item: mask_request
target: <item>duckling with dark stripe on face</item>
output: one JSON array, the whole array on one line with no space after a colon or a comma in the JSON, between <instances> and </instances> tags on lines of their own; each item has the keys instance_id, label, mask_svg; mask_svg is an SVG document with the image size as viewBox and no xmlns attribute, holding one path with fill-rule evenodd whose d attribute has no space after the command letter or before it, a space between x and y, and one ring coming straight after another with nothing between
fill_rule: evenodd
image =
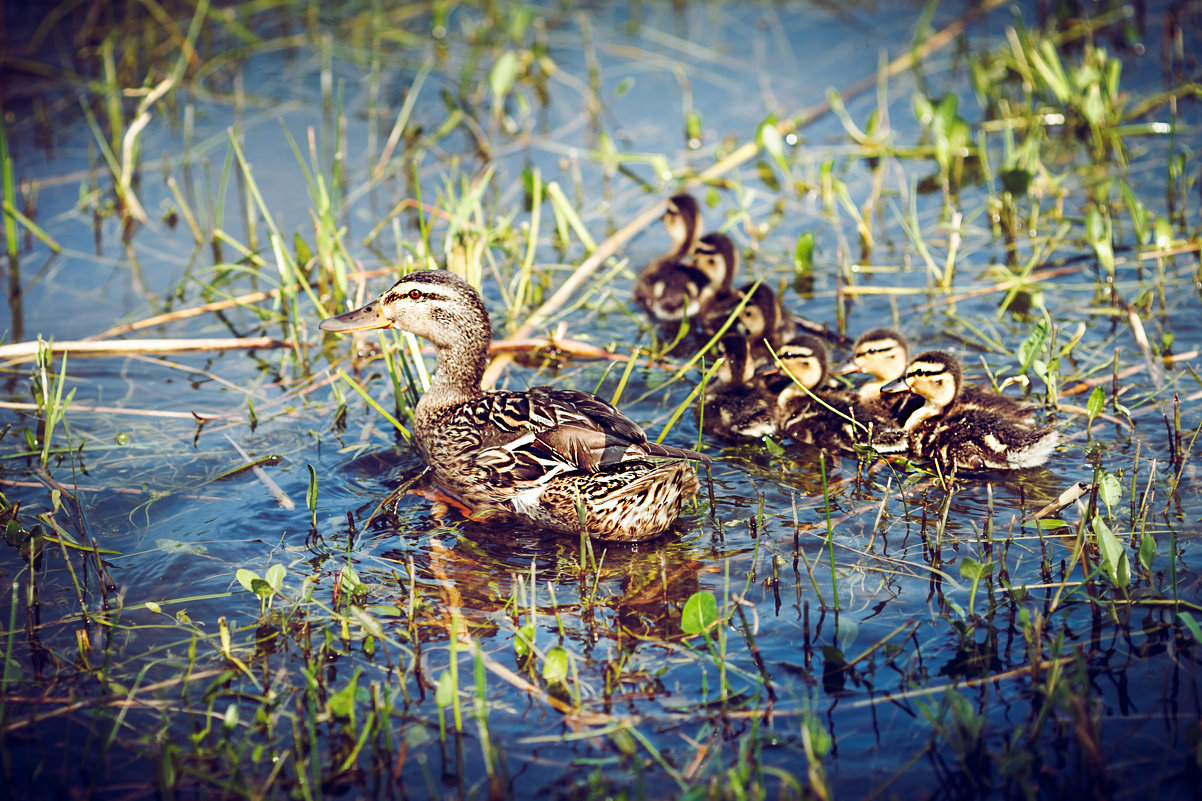
<instances>
[{"instance_id":1,"label":"duckling with dark stripe on face","mask_svg":"<svg viewBox=\"0 0 1202 801\"><path fill-rule=\"evenodd\" d=\"M923 405L909 416L903 426L908 435L910 454L915 457L940 463L948 470L1009 470L1036 467L1045 464L1059 441L1058 431L1051 427L1035 428L1019 423L1005 414L977 404L973 399L962 400L962 367L955 357L941 351L928 351L914 358L901 377L881 387L882 394L912 392L924 400Z\"/></svg>"},{"instance_id":2,"label":"duckling with dark stripe on face","mask_svg":"<svg viewBox=\"0 0 1202 801\"><path fill-rule=\"evenodd\" d=\"M789 437L799 442L852 451L857 446L868 446L881 453L896 453L904 451L906 444L905 436L889 421L876 414L853 394L845 390L830 388L827 382L829 371L825 346L816 336L803 334L792 338L779 350L778 359L783 375L769 387L776 397L775 413L778 435Z\"/></svg>"},{"instance_id":3,"label":"duckling with dark stripe on face","mask_svg":"<svg viewBox=\"0 0 1202 801\"><path fill-rule=\"evenodd\" d=\"M703 313L703 329L710 333L717 332L747 296L747 301L728 329L744 336L750 345L752 358L757 365L772 364L772 351L778 351L794 332L793 320L782 308L774 291L762 282L745 284L725 297L714 302Z\"/></svg>"},{"instance_id":4,"label":"duckling with dark stripe on face","mask_svg":"<svg viewBox=\"0 0 1202 801\"><path fill-rule=\"evenodd\" d=\"M701 238L703 223L697 201L688 193L681 193L669 198L662 221L673 242L673 250L641 271L634 288L634 299L651 317L661 323L678 323L682 320L697 315L701 309L701 293L711 282L709 276L689 261Z\"/></svg>"},{"instance_id":5,"label":"duckling with dark stripe on face","mask_svg":"<svg viewBox=\"0 0 1202 801\"><path fill-rule=\"evenodd\" d=\"M538 386L524 391L484 392L481 387L491 334L488 312L475 289L455 274L444 270L421 270L407 274L378 299L364 307L321 321L322 330L337 332L393 327L411 332L435 344L438 370L414 410L413 440L439 491L471 516L517 518L553 530L611 540L640 541L662 534L676 519L685 500L697 492L699 485L692 461L709 462L707 455L649 441L642 429L613 406L589 392Z\"/></svg>"},{"instance_id":6,"label":"duckling with dark stripe on face","mask_svg":"<svg viewBox=\"0 0 1202 801\"><path fill-rule=\"evenodd\" d=\"M840 375L858 372L865 372L872 378L859 388L861 401L884 412L900 424L904 423L911 412L922 404L912 395L894 393L881 396L881 387L903 376L908 364L908 343L898 331L887 328L878 328L866 332L858 338L854 346L852 359L837 370ZM1002 416L1014 424L1031 425L1034 408L1030 405L985 387L962 381L958 399L963 406L977 408Z\"/></svg>"},{"instance_id":7,"label":"duckling with dark stripe on face","mask_svg":"<svg viewBox=\"0 0 1202 801\"><path fill-rule=\"evenodd\" d=\"M904 337L897 331L887 328L876 328L862 334L853 345L852 358L835 370L836 374L843 375L859 372L867 373L871 378L859 387L858 393L859 401L874 413L899 425L903 424L912 411L922 405L922 399L908 393L892 394L882 397L880 387L904 375L908 362L908 346Z\"/></svg>"},{"instance_id":8,"label":"duckling with dark stripe on face","mask_svg":"<svg viewBox=\"0 0 1202 801\"><path fill-rule=\"evenodd\" d=\"M725 302L734 295L733 280L738 271L740 262L738 251L733 241L727 235L720 233L712 233L701 237L694 252L694 264L697 269L706 275L710 282L701 291L701 315L706 315L709 309Z\"/></svg>"}]
</instances>

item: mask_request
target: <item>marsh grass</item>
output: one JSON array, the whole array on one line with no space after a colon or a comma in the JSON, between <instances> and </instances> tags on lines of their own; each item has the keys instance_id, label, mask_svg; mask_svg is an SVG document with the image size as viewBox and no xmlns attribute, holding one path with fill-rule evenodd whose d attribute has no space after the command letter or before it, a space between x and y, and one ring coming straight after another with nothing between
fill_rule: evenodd
<instances>
[{"instance_id":1,"label":"marsh grass","mask_svg":"<svg viewBox=\"0 0 1202 801\"><path fill-rule=\"evenodd\" d=\"M56 7L7 66L52 80L54 92L77 95L93 161L85 175L51 176L46 185L79 184L77 213L91 225L98 253L114 237L154 315L108 327L102 338L195 326L235 337L272 333L232 379L230 363L168 364L205 390L169 416L139 392L158 383L131 369L121 410L97 414L82 353L38 345L33 366L9 365L11 420L0 435L7 592L0 675L0 762L16 794L45 785L81 796L382 797L518 797L528 780L553 797L834 798L916 791L957 797L1164 789L1184 798L1199 770L1190 715L1201 606L1191 578L1199 378L1175 338L1198 303L1197 170L1190 172L1197 65L1167 36L1176 81L1134 100L1127 88L1125 42L1141 33L1125 12L1000 23L1003 36L940 62L962 31L1000 5L988 2L936 29L925 16L908 51L809 109L757 107L735 137L714 136L693 84L731 67L722 51L677 39L682 150L651 151L614 120L632 82L606 86L603 71L659 57L598 29L592 18L509 5L377 4L362 10L266 3L215 10L204 4ZM370 299L401 270L446 263L484 289L499 335L581 341L625 361L513 364L509 349L490 366L489 383L579 385L620 401L663 440L685 441L713 370L710 347L684 329L664 337L626 309L626 290L644 252L629 246L679 185L694 190L748 248L754 281L786 281L842 335L887 308L909 333L966 344L987 382L1038 401L1070 434L1051 471L1023 478L948 476L789 446L722 452L678 539L629 549L426 517L426 507L386 491L417 477L406 422L429 377L422 342L389 332L355 350L315 332L316 319ZM10 117L0 121L0 157L13 338L24 340L25 297L42 279L19 272L29 254L59 253L63 228L36 183L26 188ZM319 123L279 129L248 110L276 102L252 76L262 56L290 52L319 86ZM161 294L137 271L180 219L189 255ZM249 510L222 520L231 533L201 536L178 520L211 513L211 504ZM229 129L197 137L197 109L231 115ZM361 498L357 469L399 449ZM1178 764L1147 779L1144 753L1160 749ZM303 225L275 210L287 192L303 196ZM284 154L284 167L255 161L263 139ZM839 138L830 149L804 141L821 124ZM1164 734L1113 708L1159 715ZM1164 198L1152 194L1141 171L1164 173ZM174 126L184 147L148 152ZM824 224L799 231L792 220L806 207ZM1159 700L1128 684L1182 687ZM1057 504L1070 474L1089 488ZM187 574L155 598L157 574ZM49 124L32 112L19 135ZM648 26L643 47L668 40ZM763 87L784 80L754 67ZM1079 414L1064 399L1089 392Z\"/></svg>"}]
</instances>

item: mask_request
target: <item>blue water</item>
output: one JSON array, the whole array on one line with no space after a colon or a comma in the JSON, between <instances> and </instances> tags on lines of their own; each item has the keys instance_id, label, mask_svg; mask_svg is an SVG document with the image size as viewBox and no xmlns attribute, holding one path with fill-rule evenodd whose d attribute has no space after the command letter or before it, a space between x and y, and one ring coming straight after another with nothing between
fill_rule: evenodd
<instances>
[{"instance_id":1,"label":"blue water","mask_svg":"<svg viewBox=\"0 0 1202 801\"><path fill-rule=\"evenodd\" d=\"M837 798L1006 796L1004 767L1029 754L1019 786L1189 797L1196 769L1197 687L1192 664L1198 645L1172 609L1198 603L1193 548L1201 507L1196 471L1172 462L1164 417L1181 397L1186 445L1198 422L1198 381L1173 365L1159 387L1145 371L1121 379L1135 427L1054 414L1065 441L1045 469L960 482L948 493L924 475L792 445L777 454L701 443L716 460L695 506L660 540L623 547L436 519L427 500L389 494L421 469L417 456L351 389L344 419L327 368L352 369L349 342L323 343L315 324L325 314L302 295L304 355L286 350L67 359L67 388L76 391L45 472L26 454L24 431L37 423L27 410L0 409L11 429L0 444L4 496L20 505L21 521L51 520L82 545L104 548L104 566L51 543L32 569L14 546L0 548L0 576L28 589L32 575L38 604L0 602L7 660L2 744L17 792L150 795L162 787L156 763L190 767L178 789L208 796L225 776L267 786L271 758L252 755L255 744L286 761L273 792L295 791L293 721L321 717L319 762L328 795L478 797L488 794L478 723L440 747L434 685L450 661L447 622L455 606L492 662L545 686L514 654L515 629L537 608L536 646L563 645L581 710L596 719L568 717L499 670L486 669L489 735L501 754L502 794L660 798L708 788L719 796L744 778L726 772L742 757L771 797L808 785L804 725L831 738L820 763ZM313 198L285 130L310 168L309 133L328 177L335 117L322 109L322 48L300 10L262 11L251 29L276 44L239 57L233 32L215 25L198 80L160 107L143 135L137 193L151 220L127 240L118 219L79 200L96 184L103 202L112 189L75 96L61 81L6 79L2 103L15 177L38 182L36 220L65 250L55 257L37 240L20 258L22 294L0 323L25 338L79 339L172 309L213 301L203 286L216 284L219 296L271 289L280 281L259 211L248 234L241 184L223 173L234 125L264 202L290 249L297 234L313 247ZM484 142L496 172L483 203L486 216L527 224L519 175L524 167L558 183L598 241L678 186L636 160L610 175L593 155L598 131L623 152L665 154L674 169L707 167L751 137L768 114L788 115L847 87L911 46L920 6L595 4L579 13L548 12L547 49L557 68L545 106L527 82L505 106L516 131L489 120L490 94L467 92L477 130L459 125L417 163L423 203L444 210L448 186L477 174ZM978 381L1019 371L1018 348L1038 318L997 312L1002 293L963 296L953 307L933 292L922 259L903 229L912 192L937 169L924 158L885 158L872 224L876 247L864 255L848 209L825 204L820 187L823 163L862 205L873 194L873 170L832 113L805 127L789 147L792 180L753 160L698 192L709 229L723 229L739 242L748 273L774 285L791 280L797 237L811 231L817 242L813 283L786 298L795 314L834 324L840 265L866 262L855 283L913 293L864 296L848 303L845 331L893 323L914 350L955 349ZM1079 258L1080 271L1042 286L1064 343L1085 322L1083 338L1061 365L1061 388L1143 363L1124 305L1134 303L1153 343L1174 336L1174 353L1201 342L1196 252L1169 259L1162 312L1155 266L1122 264L1111 305L1080 232L1084 190L1104 178L1067 159L1046 164L1079 234L1045 259ZM368 172L432 46L426 13L384 23L419 37L422 46L383 45L375 152L369 151L369 64L354 9L322 9L350 197L339 214L347 250L366 270L388 266L419 240L411 210L368 245L362 242L398 202L413 196L411 163L369 186ZM1110 521L1122 542L1145 520L1157 549L1151 572L1137 572L1130 591L1141 603L1090 608L1070 527L1042 532L1021 520L1097 469L1121 476L1122 496ZM348 743L319 710L277 707L274 739L254 723L256 681L284 696L306 685L309 649L318 649L331 694L361 671L359 713L369 684L393 697L391 745L371 738L352 771L335 777ZM668 249L658 226L643 231L602 272L612 279L560 314L568 336L628 354L651 330L626 305L640 267ZM888 80L885 112L898 148L924 141L910 98L956 92L961 115L982 120L959 44ZM448 51L434 65L414 107L411 129L428 135L446 119L465 69L483 86L488 64L467 61L464 39L484 36L491 24L479 8L455 7L449 18ZM1177 137L1130 139L1128 183L1152 216L1169 216L1168 152L1198 149L1196 101L1182 100ZM989 269L1006 259L983 210L991 188L971 182L952 204L966 214L953 294L970 293L997 280ZM168 322L128 336L141 337L288 336L272 302ZM671 372L659 367L632 370L621 407L656 435L693 388L697 374L663 385ZM39 718L80 698L122 697L125 689L229 665L220 652L220 617L230 626L242 672L151 692L162 704L131 708L117 723L104 705ZM1108 35L1132 102L1161 89L1161 3L1149 8L1142 56ZM608 398L617 389L623 364L569 362L558 369L510 366L501 380L594 390ZM176 204L164 174L189 196L204 231L217 227L268 263L258 278L241 266L242 253L227 241L218 262L185 225L163 220ZM713 649L681 631L682 608L691 594L709 590L732 613ZM536 265L551 292L587 254L576 239L561 250L551 236L552 210L543 206ZM219 764L189 764L190 737L232 707L242 712ZM937 264L946 256L945 195L914 198L914 212ZM236 571L285 566L285 595L267 617ZM967 47L998 49L1014 19L1008 7L970 25ZM344 565L363 585L353 599L387 634L368 647L358 624L338 622L353 592ZM1038 659L1066 656L1058 683L1030 671L1037 651L1023 638L1033 619L1046 620ZM1 401L31 403L30 365L10 365ZM979 741L941 707L949 687L984 724ZM878 99L870 88L847 101L850 120L865 127ZM291 504L287 509L250 470L217 477L255 457ZM385 409L393 407L379 361L359 366ZM667 441L693 446L699 439L692 414L684 414ZM465 707L476 694L470 650L458 653ZM974 596L962 566L970 559L993 564ZM489 253L508 276L524 247L499 245ZM1175 237L1197 237L1196 186ZM684 109L697 111L704 133L694 149L685 141ZM36 14L9 16L12 41L36 24ZM495 311L504 296L487 268L483 294ZM596 114L589 113L589 68L600 69ZM46 476L77 497L56 508ZM942 29L961 9L937 8L931 26ZM428 216L439 255L446 223ZM1131 514L1134 490L1150 504L1147 516ZM317 478L315 511L307 509L311 465ZM1116 212L1121 241L1131 243L1129 219ZM1000 164L1001 136L991 134L991 155ZM369 295L386 289L389 277L371 279ZM1036 244L1019 238L1020 263Z\"/></svg>"}]
</instances>

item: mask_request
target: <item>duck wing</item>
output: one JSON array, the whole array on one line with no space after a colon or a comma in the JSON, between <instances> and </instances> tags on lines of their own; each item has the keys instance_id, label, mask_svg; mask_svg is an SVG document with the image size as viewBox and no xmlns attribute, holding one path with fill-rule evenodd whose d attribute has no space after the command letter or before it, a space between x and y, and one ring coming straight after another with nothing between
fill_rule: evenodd
<instances>
[{"instance_id":1,"label":"duck wing","mask_svg":"<svg viewBox=\"0 0 1202 801\"><path fill-rule=\"evenodd\" d=\"M511 472L516 479L527 481L572 470L590 473L623 461L653 457L710 461L708 456L693 451L648 441L645 431L614 407L591 393L547 387L538 387L522 392L497 392L478 400L489 408L480 417L488 423L481 433L481 451L477 454L478 461Z\"/></svg>"}]
</instances>

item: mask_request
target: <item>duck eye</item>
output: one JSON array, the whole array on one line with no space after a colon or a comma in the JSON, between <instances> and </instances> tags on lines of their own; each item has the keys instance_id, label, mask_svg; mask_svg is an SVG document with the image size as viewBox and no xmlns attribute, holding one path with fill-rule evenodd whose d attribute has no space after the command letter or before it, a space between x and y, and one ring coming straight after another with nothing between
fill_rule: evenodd
<instances>
[{"instance_id":1,"label":"duck eye","mask_svg":"<svg viewBox=\"0 0 1202 801\"><path fill-rule=\"evenodd\" d=\"M411 289L408 293L409 298L413 300L418 300L422 298L423 294L420 290L416 289Z\"/></svg>"}]
</instances>

